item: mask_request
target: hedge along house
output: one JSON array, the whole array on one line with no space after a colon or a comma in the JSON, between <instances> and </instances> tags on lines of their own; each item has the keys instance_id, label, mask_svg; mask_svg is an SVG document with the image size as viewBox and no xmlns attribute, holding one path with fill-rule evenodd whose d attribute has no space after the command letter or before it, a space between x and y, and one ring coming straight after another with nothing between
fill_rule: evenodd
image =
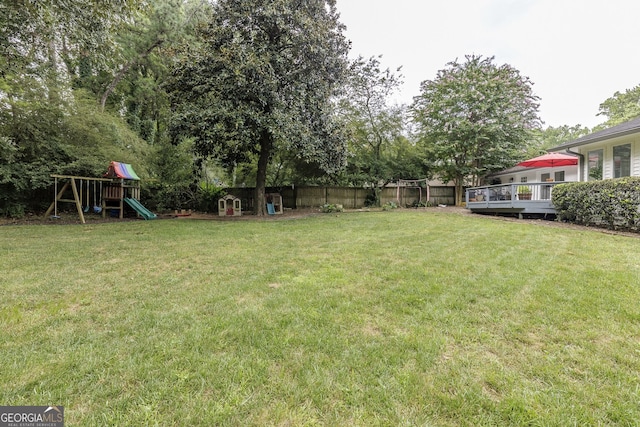
<instances>
[{"instance_id":1,"label":"hedge along house","mask_svg":"<svg viewBox=\"0 0 640 427\"><path fill-rule=\"evenodd\" d=\"M551 152L563 152L576 154L579 158L578 169L578 181L587 181L634 176L640 176L640 116L629 121L582 137L562 144L549 150Z\"/></svg>"}]
</instances>

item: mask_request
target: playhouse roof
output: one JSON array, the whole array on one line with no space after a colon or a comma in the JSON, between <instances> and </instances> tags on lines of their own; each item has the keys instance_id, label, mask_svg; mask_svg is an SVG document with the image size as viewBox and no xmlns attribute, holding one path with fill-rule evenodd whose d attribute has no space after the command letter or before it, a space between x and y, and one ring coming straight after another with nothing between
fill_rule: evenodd
<instances>
[{"instance_id":1,"label":"playhouse roof","mask_svg":"<svg viewBox=\"0 0 640 427\"><path fill-rule=\"evenodd\" d=\"M104 176L107 177L128 179L131 180L141 180L135 172L130 164L112 161L107 171Z\"/></svg>"}]
</instances>

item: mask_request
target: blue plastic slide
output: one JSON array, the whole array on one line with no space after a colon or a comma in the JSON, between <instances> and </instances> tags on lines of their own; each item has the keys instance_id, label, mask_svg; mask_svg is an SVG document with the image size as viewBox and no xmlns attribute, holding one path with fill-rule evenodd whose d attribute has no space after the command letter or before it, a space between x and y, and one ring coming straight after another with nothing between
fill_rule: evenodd
<instances>
[{"instance_id":1,"label":"blue plastic slide","mask_svg":"<svg viewBox=\"0 0 640 427\"><path fill-rule=\"evenodd\" d=\"M267 207L268 213L269 215L273 215L275 214L275 210L274 205L273 203L267 203Z\"/></svg>"}]
</instances>

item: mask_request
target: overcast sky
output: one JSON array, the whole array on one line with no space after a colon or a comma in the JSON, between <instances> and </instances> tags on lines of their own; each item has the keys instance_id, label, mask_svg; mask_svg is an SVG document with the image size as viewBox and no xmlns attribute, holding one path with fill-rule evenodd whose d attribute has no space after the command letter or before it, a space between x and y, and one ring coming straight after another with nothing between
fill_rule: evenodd
<instances>
[{"instance_id":1,"label":"overcast sky","mask_svg":"<svg viewBox=\"0 0 640 427\"><path fill-rule=\"evenodd\" d=\"M418 93L421 81L435 79L437 71L456 58L463 62L465 55L495 56L495 65L509 64L532 80L534 93L541 98L540 115L546 126L577 125L592 127L605 121L602 116L597 116L599 105L617 91L623 92L640 84L640 0L340 0L336 0L342 23L347 26L346 35L352 43L352 57L382 55L383 66L395 69L401 65L405 83L396 101L409 104Z\"/></svg>"}]
</instances>

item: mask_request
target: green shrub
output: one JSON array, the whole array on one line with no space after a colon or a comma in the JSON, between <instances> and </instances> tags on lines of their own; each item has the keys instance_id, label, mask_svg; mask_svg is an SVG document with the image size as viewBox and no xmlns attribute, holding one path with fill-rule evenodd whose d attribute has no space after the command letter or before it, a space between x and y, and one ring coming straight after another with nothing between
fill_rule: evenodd
<instances>
[{"instance_id":1,"label":"green shrub","mask_svg":"<svg viewBox=\"0 0 640 427\"><path fill-rule=\"evenodd\" d=\"M22 219L25 215L24 205L20 204L11 204L7 203L4 207L0 207L0 217L6 217L16 219Z\"/></svg>"},{"instance_id":2,"label":"green shrub","mask_svg":"<svg viewBox=\"0 0 640 427\"><path fill-rule=\"evenodd\" d=\"M518 194L524 194L531 193L531 188L528 186L519 186L518 189Z\"/></svg>"},{"instance_id":3,"label":"green shrub","mask_svg":"<svg viewBox=\"0 0 640 427\"><path fill-rule=\"evenodd\" d=\"M227 191L222 187L217 186L213 183L201 182L197 193L198 209L203 212L217 212L218 208L218 200L226 195Z\"/></svg>"},{"instance_id":4,"label":"green shrub","mask_svg":"<svg viewBox=\"0 0 640 427\"><path fill-rule=\"evenodd\" d=\"M325 204L320 207L320 211L323 213L343 212L344 210L343 205L339 204Z\"/></svg>"},{"instance_id":5,"label":"green shrub","mask_svg":"<svg viewBox=\"0 0 640 427\"><path fill-rule=\"evenodd\" d=\"M172 211L178 209L198 209L199 180L198 169L194 162L191 140L186 139L177 144L172 144L168 141L162 141L156 145L151 161L154 181L151 197L158 210Z\"/></svg>"},{"instance_id":6,"label":"green shrub","mask_svg":"<svg viewBox=\"0 0 640 427\"><path fill-rule=\"evenodd\" d=\"M186 183L166 183L162 182L155 185L150 190L154 192L150 198L149 205L161 211L170 211L182 209L196 209L197 205L197 189L194 185Z\"/></svg>"},{"instance_id":7,"label":"green shrub","mask_svg":"<svg viewBox=\"0 0 640 427\"><path fill-rule=\"evenodd\" d=\"M382 206L382 210L385 211L395 209L399 208L398 207L397 203L396 203L392 201L386 203Z\"/></svg>"},{"instance_id":8,"label":"green shrub","mask_svg":"<svg viewBox=\"0 0 640 427\"><path fill-rule=\"evenodd\" d=\"M640 229L640 177L626 177L624 178L587 182L580 182L560 184L554 188L552 199L559 220L586 225L605 226L612 229L620 228L634 230Z\"/></svg>"},{"instance_id":9,"label":"green shrub","mask_svg":"<svg viewBox=\"0 0 640 427\"><path fill-rule=\"evenodd\" d=\"M379 202L378 194L377 194L375 190L371 190L373 191L367 193L365 196L364 206L366 207L370 207L377 206Z\"/></svg>"}]
</instances>

